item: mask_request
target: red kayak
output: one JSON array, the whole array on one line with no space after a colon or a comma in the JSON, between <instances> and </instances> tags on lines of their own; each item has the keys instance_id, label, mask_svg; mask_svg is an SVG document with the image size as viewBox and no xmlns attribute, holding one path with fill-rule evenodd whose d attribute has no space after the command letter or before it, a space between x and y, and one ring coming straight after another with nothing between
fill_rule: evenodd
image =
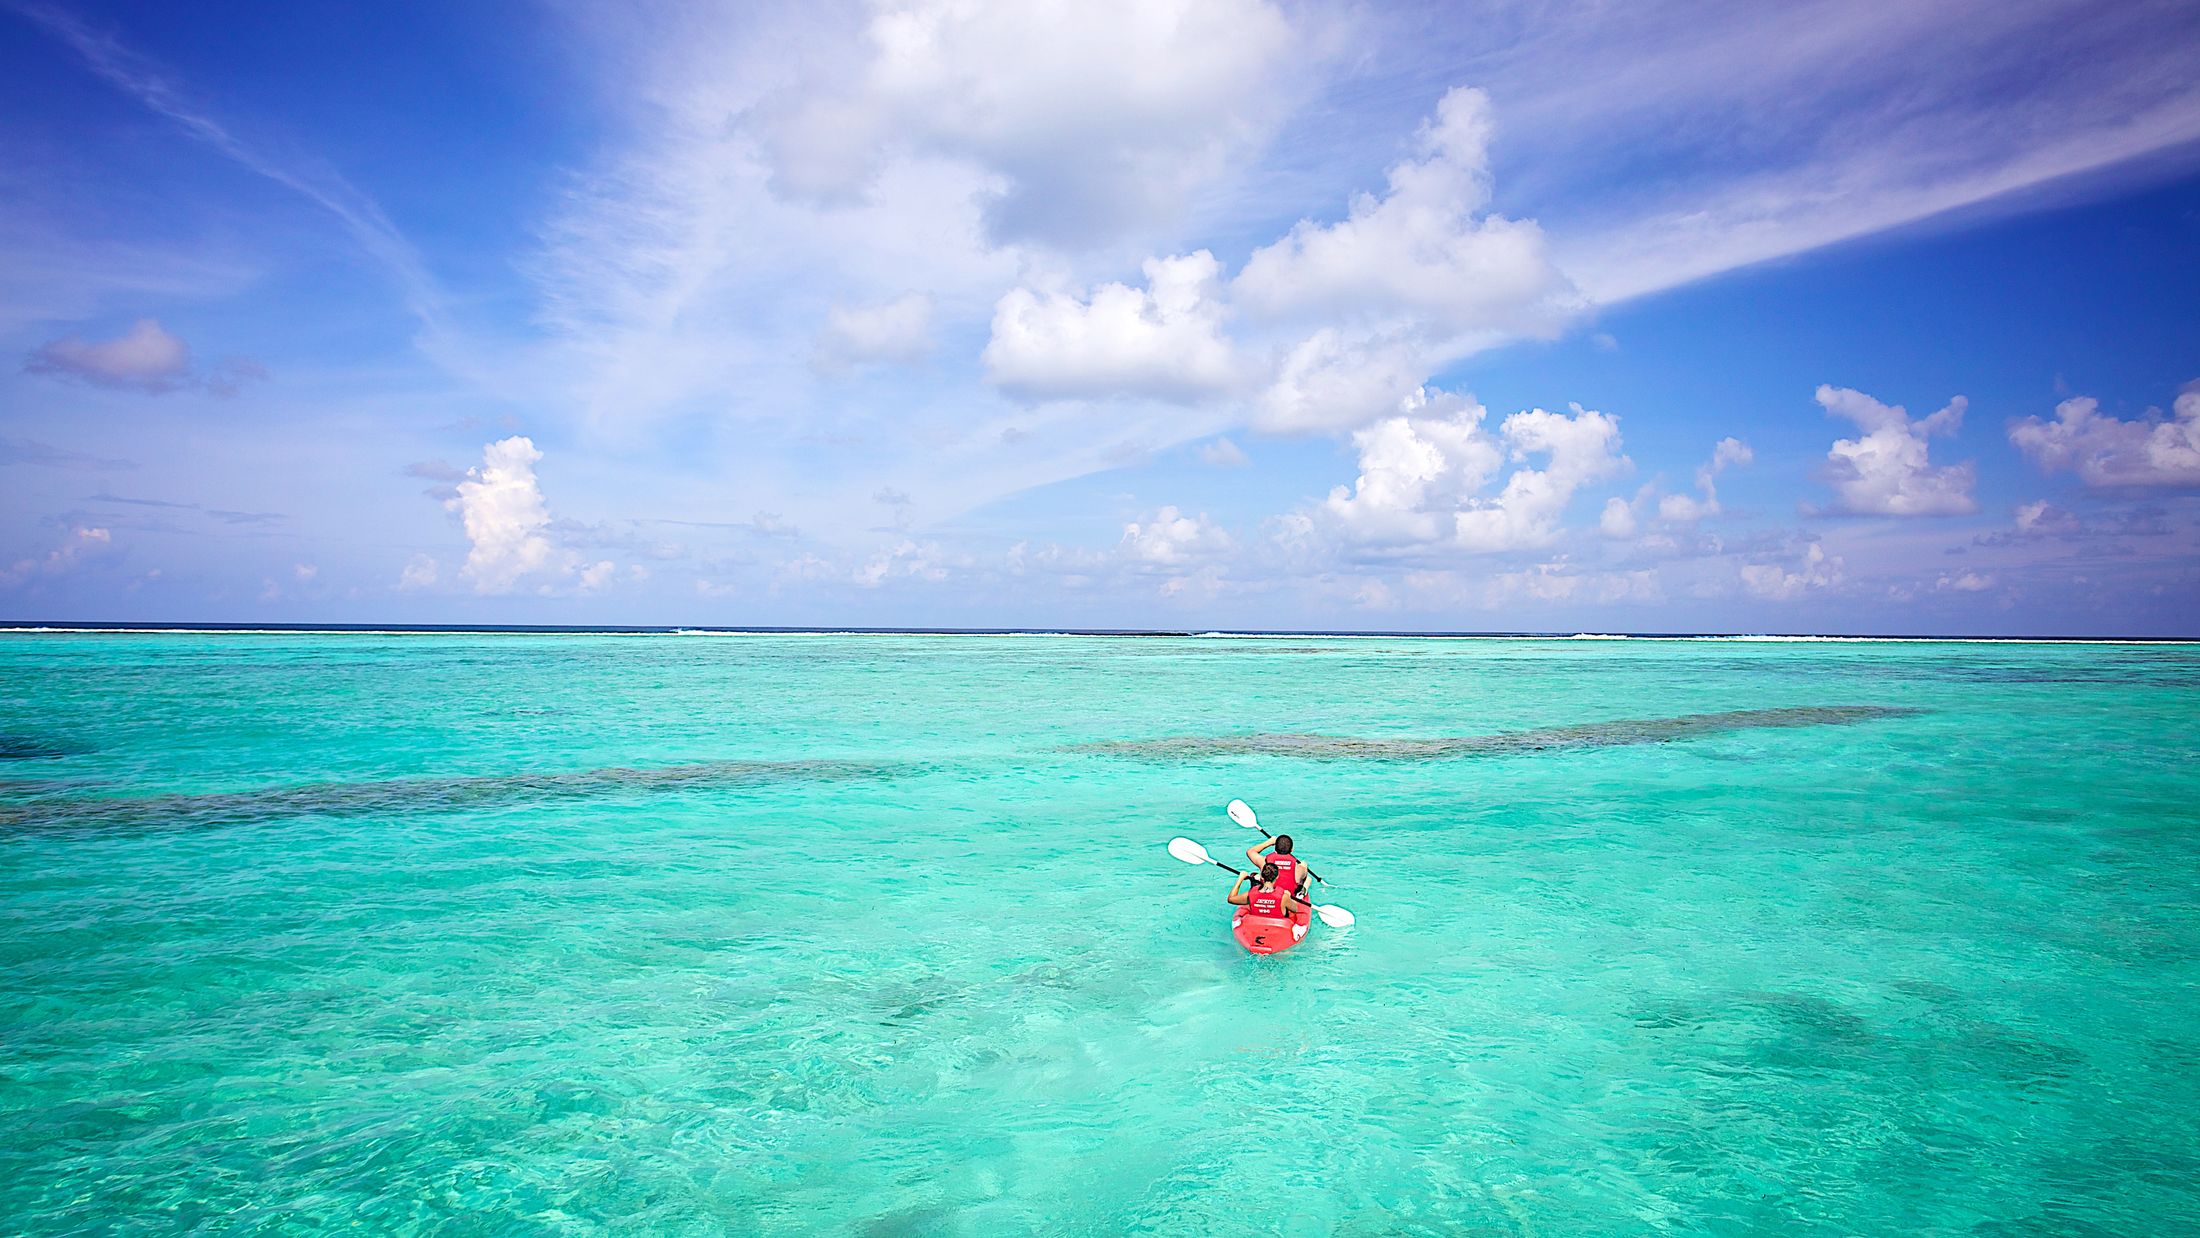
<instances>
[{"instance_id":1,"label":"red kayak","mask_svg":"<svg viewBox=\"0 0 2200 1238\"><path fill-rule=\"evenodd\" d=\"M1279 953L1301 942L1307 935L1311 911L1301 911L1296 917L1264 916L1250 915L1240 908L1233 911L1232 930L1236 941L1251 953L1262 955Z\"/></svg>"}]
</instances>

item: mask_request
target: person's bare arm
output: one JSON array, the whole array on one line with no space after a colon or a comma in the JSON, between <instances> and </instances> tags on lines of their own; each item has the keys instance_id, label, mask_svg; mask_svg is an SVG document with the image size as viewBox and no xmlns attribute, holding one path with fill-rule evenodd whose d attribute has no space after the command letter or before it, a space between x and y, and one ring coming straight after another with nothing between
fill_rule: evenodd
<instances>
[{"instance_id":1,"label":"person's bare arm","mask_svg":"<svg viewBox=\"0 0 2200 1238\"><path fill-rule=\"evenodd\" d=\"M1241 889L1246 883L1248 878L1241 876L1234 882L1227 899L1228 904L1240 906L1245 905L1249 900L1249 893Z\"/></svg>"},{"instance_id":2,"label":"person's bare arm","mask_svg":"<svg viewBox=\"0 0 2200 1238\"><path fill-rule=\"evenodd\" d=\"M1246 849L1246 855L1249 862L1257 868L1264 862L1264 853L1274 845L1275 839L1271 837L1261 844L1250 846Z\"/></svg>"}]
</instances>

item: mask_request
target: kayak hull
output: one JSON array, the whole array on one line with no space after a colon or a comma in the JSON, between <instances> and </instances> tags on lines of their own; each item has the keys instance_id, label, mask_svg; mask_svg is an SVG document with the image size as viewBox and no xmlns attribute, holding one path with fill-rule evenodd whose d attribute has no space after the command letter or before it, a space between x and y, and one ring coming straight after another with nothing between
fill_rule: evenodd
<instances>
[{"instance_id":1,"label":"kayak hull","mask_svg":"<svg viewBox=\"0 0 2200 1238\"><path fill-rule=\"evenodd\" d=\"M1279 953L1300 943L1307 935L1311 912L1301 912L1296 917L1254 916L1238 911L1232 916L1232 933L1237 942L1250 953L1262 955Z\"/></svg>"}]
</instances>

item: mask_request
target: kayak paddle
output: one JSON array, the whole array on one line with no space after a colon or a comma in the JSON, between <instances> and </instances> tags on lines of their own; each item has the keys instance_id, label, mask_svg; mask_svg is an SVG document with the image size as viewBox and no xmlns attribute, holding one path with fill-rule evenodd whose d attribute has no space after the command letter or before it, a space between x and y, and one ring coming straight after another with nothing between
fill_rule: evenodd
<instances>
[{"instance_id":1,"label":"kayak paddle","mask_svg":"<svg viewBox=\"0 0 2200 1238\"><path fill-rule=\"evenodd\" d=\"M1202 845L1188 838L1177 837L1166 846L1172 857L1189 864L1200 865L1211 864L1242 877L1247 874L1213 859ZM1340 929L1350 927L1355 921L1353 914L1340 906L1319 904L1313 904L1313 910L1327 926Z\"/></svg>"},{"instance_id":2,"label":"kayak paddle","mask_svg":"<svg viewBox=\"0 0 2200 1238\"><path fill-rule=\"evenodd\" d=\"M1184 837L1177 837L1168 844L1168 851L1174 857L1184 862L1196 865L1210 864L1242 877L1246 875L1241 871L1213 859L1201 844Z\"/></svg>"}]
</instances>

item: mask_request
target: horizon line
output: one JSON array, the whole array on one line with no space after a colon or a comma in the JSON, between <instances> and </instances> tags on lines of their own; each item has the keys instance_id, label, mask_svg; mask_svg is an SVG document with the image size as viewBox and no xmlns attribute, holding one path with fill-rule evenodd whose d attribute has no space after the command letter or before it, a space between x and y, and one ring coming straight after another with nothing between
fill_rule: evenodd
<instances>
[{"instance_id":1,"label":"horizon line","mask_svg":"<svg viewBox=\"0 0 2200 1238\"><path fill-rule=\"evenodd\" d=\"M1056 636L1102 638L1263 638L1521 640L1694 640L1698 641L2123 644L2197 644L2200 636L2083 635L1944 635L1878 632L1836 632L1471 630L1152 628L619 624L447 624L0 620L0 633L23 635L51 634L408 635L466 634L563 635Z\"/></svg>"}]
</instances>

